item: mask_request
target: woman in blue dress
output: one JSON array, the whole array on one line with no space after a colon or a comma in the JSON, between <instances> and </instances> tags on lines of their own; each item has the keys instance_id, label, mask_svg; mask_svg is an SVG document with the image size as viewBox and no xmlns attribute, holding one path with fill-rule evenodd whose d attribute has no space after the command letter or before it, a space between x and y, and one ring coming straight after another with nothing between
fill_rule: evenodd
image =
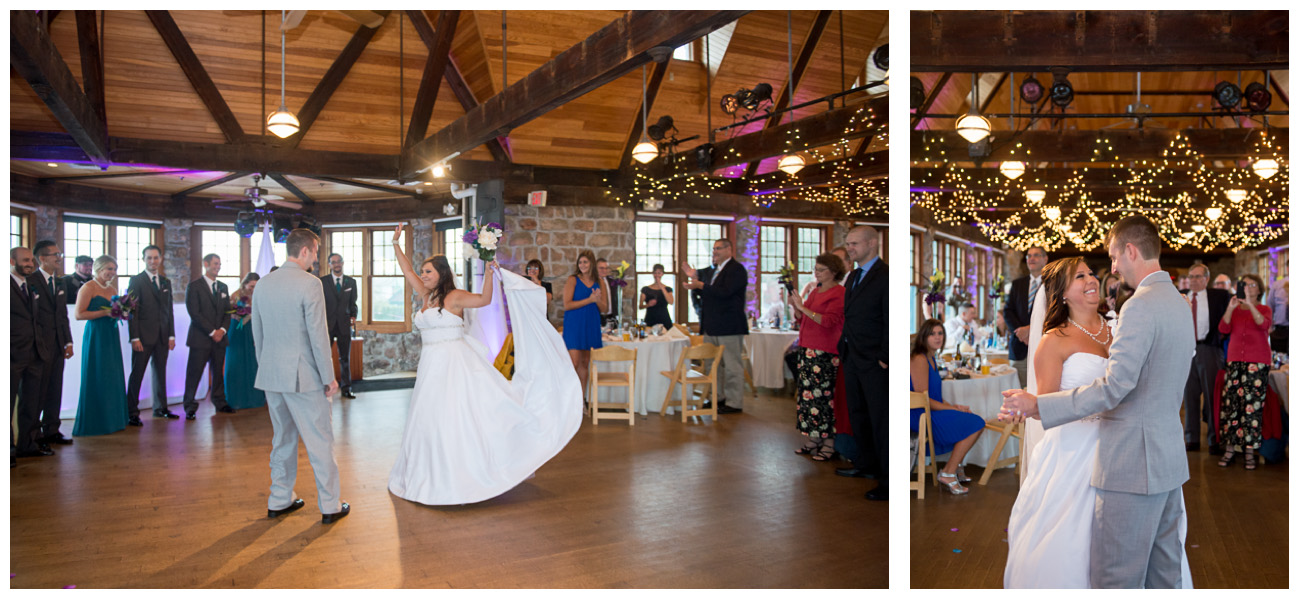
<instances>
[{"instance_id":1,"label":"woman in blue dress","mask_svg":"<svg viewBox=\"0 0 1300 600\"><path fill-rule=\"evenodd\" d=\"M117 263L113 257L104 254L94 261L92 279L80 288L74 313L75 319L87 321L83 336L82 349L80 393L72 435L77 436L105 435L125 429L128 417L124 365L117 320L110 316L111 298L117 294L117 289L110 283L116 281Z\"/></svg>"},{"instance_id":2,"label":"woman in blue dress","mask_svg":"<svg viewBox=\"0 0 1300 600\"><path fill-rule=\"evenodd\" d=\"M254 289L260 277L256 272L250 272L244 278L239 289L230 297L237 312L231 315L231 322L228 328L229 336L225 364L225 389L227 402L235 409L245 409L265 406L265 392L254 387L258 369L248 314L240 316L240 307L246 307L251 311Z\"/></svg>"},{"instance_id":3,"label":"woman in blue dress","mask_svg":"<svg viewBox=\"0 0 1300 600\"><path fill-rule=\"evenodd\" d=\"M567 278L563 292L564 315L562 336L582 385L585 399L587 392L591 351L602 347L600 316L606 310L604 294L592 293L601 285L594 273L595 257L591 250L584 250L579 255L574 274Z\"/></svg>"},{"instance_id":4,"label":"woman in blue dress","mask_svg":"<svg viewBox=\"0 0 1300 600\"><path fill-rule=\"evenodd\" d=\"M935 355L946 343L946 334L943 323L935 319L928 319L920 327L911 351L911 390L917 392L928 392L932 421L933 441L937 455L951 452L950 458L938 475L938 481L950 492L957 495L968 493L969 489L960 484L969 482L961 465L967 453L984 431L985 420L971 412L968 406L944 403L942 396L942 381L935 360ZM919 419L925 409L917 408L911 410L910 422L913 433L918 430Z\"/></svg>"}]
</instances>

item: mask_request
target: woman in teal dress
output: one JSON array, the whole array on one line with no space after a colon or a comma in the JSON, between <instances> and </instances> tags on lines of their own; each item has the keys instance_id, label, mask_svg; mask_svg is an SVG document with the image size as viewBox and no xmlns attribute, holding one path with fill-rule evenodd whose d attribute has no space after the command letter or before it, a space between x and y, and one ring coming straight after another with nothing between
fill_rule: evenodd
<instances>
[{"instance_id":1,"label":"woman in teal dress","mask_svg":"<svg viewBox=\"0 0 1300 600\"><path fill-rule=\"evenodd\" d=\"M117 320L110 315L111 298L117 294L117 290L110 282L116 281L117 264L112 256L104 255L94 261L92 280L79 289L74 315L76 319L87 321L82 341L81 382L75 422L72 434L76 436L104 435L125 429L128 417L124 365Z\"/></svg>"},{"instance_id":2,"label":"woman in teal dress","mask_svg":"<svg viewBox=\"0 0 1300 600\"><path fill-rule=\"evenodd\" d=\"M230 406L236 409L245 409L265 406L265 392L254 387L258 369L248 314L240 315L243 306L251 310L254 289L260 277L256 272L249 272L243 280L239 289L230 297L236 310L231 316L231 322L228 328L229 338L225 363L225 382L226 399Z\"/></svg>"}]
</instances>

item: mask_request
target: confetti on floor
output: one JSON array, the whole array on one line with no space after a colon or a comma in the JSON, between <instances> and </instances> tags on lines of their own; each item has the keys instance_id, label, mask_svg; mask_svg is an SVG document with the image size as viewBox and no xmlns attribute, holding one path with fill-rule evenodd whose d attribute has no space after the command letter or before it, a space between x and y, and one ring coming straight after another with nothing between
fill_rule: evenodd
<instances>
[{"instance_id":1,"label":"confetti on floor","mask_svg":"<svg viewBox=\"0 0 1300 600\"><path fill-rule=\"evenodd\" d=\"M959 531L959 529L957 528L951 528L950 531L955 532Z\"/></svg>"},{"instance_id":2,"label":"confetti on floor","mask_svg":"<svg viewBox=\"0 0 1300 600\"><path fill-rule=\"evenodd\" d=\"M953 549L953 552L956 553L960 553L963 551L960 549Z\"/></svg>"}]
</instances>

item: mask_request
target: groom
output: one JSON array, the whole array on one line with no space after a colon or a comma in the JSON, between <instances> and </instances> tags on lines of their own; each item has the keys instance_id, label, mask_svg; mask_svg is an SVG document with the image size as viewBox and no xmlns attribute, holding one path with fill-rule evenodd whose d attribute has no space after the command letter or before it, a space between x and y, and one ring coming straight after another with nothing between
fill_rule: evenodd
<instances>
[{"instance_id":1,"label":"groom","mask_svg":"<svg viewBox=\"0 0 1300 600\"><path fill-rule=\"evenodd\" d=\"M1106 240L1113 270L1137 290L1123 307L1112 343L1105 376L1086 386L1036 397L1022 390L1006 390L1000 421L1039 418L1047 429L1100 413L1098 464L1091 483L1097 490L1091 541L1090 582L1093 588L1180 588L1182 549L1178 528L1183 509L1181 485L1190 478L1180 419L1181 395L1195 346L1190 309L1159 264L1160 241L1156 227L1143 216L1131 216L1117 222Z\"/></svg>"},{"instance_id":2,"label":"groom","mask_svg":"<svg viewBox=\"0 0 1300 600\"><path fill-rule=\"evenodd\" d=\"M322 522L328 524L347 516L350 510L348 503L341 502L338 469L334 456L330 397L339 390L334 374L325 314L325 303L322 281L308 272L317 258L320 239L308 229L295 229L286 239L287 260L281 268L263 277L258 283L257 300L252 309L251 321L256 357L260 366L254 385L265 392L273 429L273 444L270 461L272 482L267 517L272 518L303 508L304 500L295 498L293 488L296 478L298 441L301 436L316 480Z\"/></svg>"}]
</instances>

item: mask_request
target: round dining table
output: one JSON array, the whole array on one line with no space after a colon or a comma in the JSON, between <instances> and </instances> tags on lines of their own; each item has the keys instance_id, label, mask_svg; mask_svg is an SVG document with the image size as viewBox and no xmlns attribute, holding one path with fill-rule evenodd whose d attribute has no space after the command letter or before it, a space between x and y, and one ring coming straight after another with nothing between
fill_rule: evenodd
<instances>
[{"instance_id":1,"label":"round dining table","mask_svg":"<svg viewBox=\"0 0 1300 600\"><path fill-rule=\"evenodd\" d=\"M752 370L753 383L757 387L779 389L784 388L786 377L793 377L786 365L784 359L785 351L798 339L799 331L783 331L775 329L754 329L744 338Z\"/></svg>"},{"instance_id":2,"label":"round dining table","mask_svg":"<svg viewBox=\"0 0 1300 600\"><path fill-rule=\"evenodd\" d=\"M1289 379L1289 364L1279 369L1270 369L1269 374L1269 384L1277 393L1282 403L1283 409L1289 413L1289 395L1288 391Z\"/></svg>"},{"instance_id":3,"label":"round dining table","mask_svg":"<svg viewBox=\"0 0 1300 600\"><path fill-rule=\"evenodd\" d=\"M987 421L996 419L1003 401L1001 392L1021 387L1015 371L1000 375L974 375L969 379L945 379L942 383L943 402L953 404L969 406L972 412ZM999 437L991 430L986 430L986 434L982 435L965 457L965 462L983 467L993 462L990 457ZM1004 446L999 459L1019 456L1019 445L1014 438Z\"/></svg>"},{"instance_id":4,"label":"round dining table","mask_svg":"<svg viewBox=\"0 0 1300 600\"><path fill-rule=\"evenodd\" d=\"M604 344L637 350L635 373L635 393L634 410L643 416L649 412L659 412L668 389L669 381L661 372L674 370L682 351L689 345L689 340L683 337L665 335L633 341L603 341ZM614 387L604 387L599 390L601 402L626 402L626 388ZM597 372L627 372L628 361L606 362L596 362ZM674 395L681 394L679 385Z\"/></svg>"}]
</instances>

